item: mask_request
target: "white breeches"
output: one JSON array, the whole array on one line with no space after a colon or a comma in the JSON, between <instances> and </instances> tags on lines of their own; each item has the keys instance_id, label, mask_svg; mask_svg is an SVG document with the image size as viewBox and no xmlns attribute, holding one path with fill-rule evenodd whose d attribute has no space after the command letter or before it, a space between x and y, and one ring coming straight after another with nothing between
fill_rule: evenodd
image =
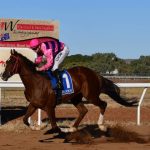
<instances>
[{"instance_id":1,"label":"white breeches","mask_svg":"<svg viewBox=\"0 0 150 150\"><path fill-rule=\"evenodd\" d=\"M52 71L56 71L54 70L58 69L59 65L62 63L66 56L68 56L69 52L69 50L68 46L65 45L64 49L57 54L54 60L54 64L52 70Z\"/></svg>"}]
</instances>

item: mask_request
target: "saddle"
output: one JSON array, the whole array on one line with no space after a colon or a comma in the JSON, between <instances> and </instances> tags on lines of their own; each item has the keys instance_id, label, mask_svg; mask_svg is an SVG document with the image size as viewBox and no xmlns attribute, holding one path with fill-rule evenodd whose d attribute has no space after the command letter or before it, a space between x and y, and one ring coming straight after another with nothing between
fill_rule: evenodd
<instances>
[{"instance_id":1,"label":"saddle","mask_svg":"<svg viewBox=\"0 0 150 150\"><path fill-rule=\"evenodd\" d=\"M73 85L71 76L70 75L67 70L61 70L63 71L59 71L60 79L61 79L62 91L62 95L70 94L74 93ZM52 89L57 92L57 80L55 76L51 70L49 70L46 72L50 80L51 86L52 84Z\"/></svg>"}]
</instances>

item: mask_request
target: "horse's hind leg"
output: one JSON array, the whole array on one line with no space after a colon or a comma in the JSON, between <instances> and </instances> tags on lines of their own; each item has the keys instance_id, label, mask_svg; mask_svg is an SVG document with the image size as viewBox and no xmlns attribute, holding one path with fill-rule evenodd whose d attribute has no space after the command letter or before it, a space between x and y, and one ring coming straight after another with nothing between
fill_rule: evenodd
<instances>
[{"instance_id":1,"label":"horse's hind leg","mask_svg":"<svg viewBox=\"0 0 150 150\"><path fill-rule=\"evenodd\" d=\"M76 131L80 123L88 111L87 109L82 102L82 96L83 95L80 94L76 95L73 99L72 97L71 101L73 104L77 109L79 113L79 115L74 124L73 127L68 129L69 128L65 129L60 129L64 132L72 132Z\"/></svg>"},{"instance_id":2,"label":"horse's hind leg","mask_svg":"<svg viewBox=\"0 0 150 150\"><path fill-rule=\"evenodd\" d=\"M82 96L80 93L79 95L75 97L71 100L73 104L77 109L79 113L79 115L73 126L73 127L77 129L80 123L88 111L88 110L84 105L82 101Z\"/></svg>"},{"instance_id":3,"label":"horse's hind leg","mask_svg":"<svg viewBox=\"0 0 150 150\"><path fill-rule=\"evenodd\" d=\"M98 122L97 123L100 128L100 129L105 130L107 129L103 126L104 116L104 115L107 105L108 104L104 101L103 101L99 98L98 98L92 103L95 105L99 107L100 108L100 112Z\"/></svg>"},{"instance_id":4,"label":"horse's hind leg","mask_svg":"<svg viewBox=\"0 0 150 150\"><path fill-rule=\"evenodd\" d=\"M88 109L84 106L83 102L81 102L77 105L74 106L77 108L77 109L79 113L79 115L73 126L73 127L77 128L84 117L88 111Z\"/></svg>"},{"instance_id":5,"label":"horse's hind leg","mask_svg":"<svg viewBox=\"0 0 150 150\"><path fill-rule=\"evenodd\" d=\"M75 132L77 129L80 123L88 111L88 110L84 105L82 101L82 96L83 95L79 94L77 95L73 98L71 100L72 104L76 107L79 113L79 115L74 124L73 127L65 129L60 129L64 132Z\"/></svg>"}]
</instances>

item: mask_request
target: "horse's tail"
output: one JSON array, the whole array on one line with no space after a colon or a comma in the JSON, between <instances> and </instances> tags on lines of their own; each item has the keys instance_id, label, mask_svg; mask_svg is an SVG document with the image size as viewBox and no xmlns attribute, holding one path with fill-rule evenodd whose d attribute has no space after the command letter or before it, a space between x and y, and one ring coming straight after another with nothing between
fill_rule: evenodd
<instances>
[{"instance_id":1,"label":"horse's tail","mask_svg":"<svg viewBox=\"0 0 150 150\"><path fill-rule=\"evenodd\" d=\"M108 95L109 96L118 103L127 107L129 107L138 106L138 102L136 98L135 97L133 98L127 98L123 96L120 95L120 88L110 80L109 80L105 78L104 78L103 82L103 86L102 93L104 93Z\"/></svg>"}]
</instances>

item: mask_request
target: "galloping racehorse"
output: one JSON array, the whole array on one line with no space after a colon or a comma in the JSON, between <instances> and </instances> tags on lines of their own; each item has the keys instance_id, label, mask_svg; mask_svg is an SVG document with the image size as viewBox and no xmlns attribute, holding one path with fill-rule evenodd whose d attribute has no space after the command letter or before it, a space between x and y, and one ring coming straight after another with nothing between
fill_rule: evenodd
<instances>
[{"instance_id":1,"label":"galloping racehorse","mask_svg":"<svg viewBox=\"0 0 150 150\"><path fill-rule=\"evenodd\" d=\"M48 78L38 71L36 71L36 67L34 63L19 53L14 50L11 50L10 58L6 61L6 65L5 70L2 75L2 80L6 81L15 74L19 74L20 77L25 87L24 93L27 100L29 104L27 111L23 119L24 123L29 126L28 119L36 110L38 108L45 110L50 120L53 132L60 132L60 128L56 124L55 112L56 102L56 95ZM103 117L107 104L107 103L101 100L99 96L102 92L106 94L118 103L128 107L137 106L137 101L133 98L128 99L128 98L121 97L120 92L120 88L111 81L103 77L98 75L90 69L85 67L74 67L67 70L71 76L73 84L74 89L74 93L66 95L63 95L62 100L63 102L71 100L72 104L76 107L79 112L79 115L73 126L74 129L77 129L81 121L87 112L87 108L83 105L82 99L83 97L87 99L88 103L94 104L100 108L100 113L98 122L98 126L103 124Z\"/></svg>"}]
</instances>

